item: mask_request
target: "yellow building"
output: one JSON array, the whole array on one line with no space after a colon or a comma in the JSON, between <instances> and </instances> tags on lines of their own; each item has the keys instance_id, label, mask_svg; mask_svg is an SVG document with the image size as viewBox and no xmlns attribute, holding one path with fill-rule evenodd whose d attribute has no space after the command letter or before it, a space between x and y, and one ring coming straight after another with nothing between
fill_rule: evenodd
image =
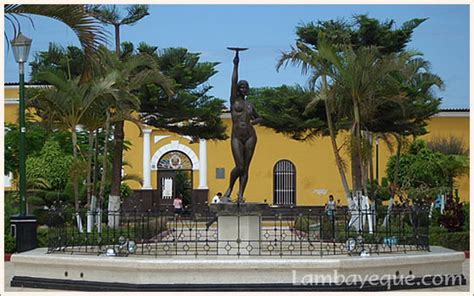
<instances>
[{"instance_id":1,"label":"yellow building","mask_svg":"<svg viewBox=\"0 0 474 296\"><path fill-rule=\"evenodd\" d=\"M197 143L191 143L190 138L145 126L141 137L139 130L134 124L127 122L125 126L125 138L132 144L132 148L124 153L124 160L131 165L124 168L125 173L138 175L143 178L143 186L135 181L129 181L129 186L139 192L148 204L169 203L174 192L174 179L178 170L191 177L194 202L202 202L210 200L218 192L224 192L228 185L229 174L234 166L229 139L225 141L208 141L202 140ZM266 201L271 204L321 205L325 203L329 194L332 194L345 205L344 193L336 166L329 138L319 138L310 142L300 142L292 140L265 127L256 126L258 140L250 170L250 174L245 196L248 202ZM429 133L421 138L428 140L433 137L453 135L463 140L466 148L469 148L469 109L457 109L455 110L444 110L429 120L428 129ZM5 85L5 122L16 122L18 114L17 85ZM379 143L379 178L383 178L390 153L384 143ZM469 201L469 177L461 177L457 182L461 199L465 201ZM223 113L223 119L228 128L231 124L230 113ZM235 196L238 190L237 182L232 195ZM350 171L346 174L350 181ZM343 141L343 135L337 141Z\"/></svg>"}]
</instances>

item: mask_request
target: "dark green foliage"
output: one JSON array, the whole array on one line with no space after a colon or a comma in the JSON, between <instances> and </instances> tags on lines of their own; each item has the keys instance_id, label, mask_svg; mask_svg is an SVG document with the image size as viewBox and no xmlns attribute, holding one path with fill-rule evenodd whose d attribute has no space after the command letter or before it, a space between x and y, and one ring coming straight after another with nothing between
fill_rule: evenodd
<instances>
[{"instance_id":1,"label":"dark green foliage","mask_svg":"<svg viewBox=\"0 0 474 296\"><path fill-rule=\"evenodd\" d=\"M184 172L180 171L179 170L176 174L175 178L176 194L181 194L183 201L183 205L191 205L192 187L191 182L190 175Z\"/></svg>"},{"instance_id":2,"label":"dark green foliage","mask_svg":"<svg viewBox=\"0 0 474 296\"><path fill-rule=\"evenodd\" d=\"M149 14L148 9L148 5L136 4L126 6L127 13L123 16L121 12L121 8L115 5L91 5L87 6L88 13L105 25L113 25L119 27L123 25L133 25L140 20Z\"/></svg>"},{"instance_id":3,"label":"dark green foliage","mask_svg":"<svg viewBox=\"0 0 474 296\"><path fill-rule=\"evenodd\" d=\"M26 162L27 179L31 179L40 178L46 180L51 186L51 190L63 190L65 187L68 181L73 160L72 156L65 154L62 152L58 143L54 141L47 141L37 156L29 157Z\"/></svg>"},{"instance_id":4,"label":"dark green foliage","mask_svg":"<svg viewBox=\"0 0 474 296\"><path fill-rule=\"evenodd\" d=\"M272 88L268 87L266 88L250 89L249 101L253 103L260 116L263 118L261 124L296 140L309 140L326 133L327 120L325 115L324 102L320 100L317 104L311 111L305 112L306 107L313 99L314 94L298 86L289 86L283 85L283 86Z\"/></svg>"},{"instance_id":5,"label":"dark green foliage","mask_svg":"<svg viewBox=\"0 0 474 296\"><path fill-rule=\"evenodd\" d=\"M364 123L367 129L375 133L381 133L390 132L402 135L422 135L427 133L426 127L427 125L427 120L433 115L439 112L439 107L441 103L441 99L430 96L417 95L408 99L403 100L402 103L388 101L378 105L374 112L373 116L366 118Z\"/></svg>"},{"instance_id":6,"label":"dark green foliage","mask_svg":"<svg viewBox=\"0 0 474 296\"><path fill-rule=\"evenodd\" d=\"M223 107L223 101L204 95L194 93L190 93L186 91L177 91L177 97L170 99L159 99L154 106L152 111L144 111L143 120L150 125L168 130L175 133L186 135L196 138L225 140L227 136L225 133L226 129L220 117Z\"/></svg>"},{"instance_id":7,"label":"dark green foliage","mask_svg":"<svg viewBox=\"0 0 474 296\"><path fill-rule=\"evenodd\" d=\"M442 228L436 227L431 227L430 230L429 239L430 245L435 246L440 246L444 247L458 251L463 251L470 250L470 235L469 231L455 232L449 232Z\"/></svg>"},{"instance_id":8,"label":"dark green foliage","mask_svg":"<svg viewBox=\"0 0 474 296\"><path fill-rule=\"evenodd\" d=\"M316 222L315 218L311 218L308 216L300 216L295 219L294 226L295 229L301 231L308 232L309 230L310 225L315 224Z\"/></svg>"},{"instance_id":9,"label":"dark green foliage","mask_svg":"<svg viewBox=\"0 0 474 296\"><path fill-rule=\"evenodd\" d=\"M11 235L9 234L5 234L4 239L4 253L15 253L16 251L16 242L15 238Z\"/></svg>"},{"instance_id":10,"label":"dark green foliage","mask_svg":"<svg viewBox=\"0 0 474 296\"><path fill-rule=\"evenodd\" d=\"M443 169L448 179L448 186L452 195L454 192L455 182L455 178L468 174L469 168L469 156L468 150L464 148L464 143L462 139L452 136L448 138L435 138L428 142L427 144L430 149L436 152L442 153L445 157Z\"/></svg>"},{"instance_id":11,"label":"dark green foliage","mask_svg":"<svg viewBox=\"0 0 474 296\"><path fill-rule=\"evenodd\" d=\"M470 225L470 208L469 203L464 203L463 206L464 218L465 216L464 230L465 230L469 231Z\"/></svg>"},{"instance_id":12,"label":"dark green foliage","mask_svg":"<svg viewBox=\"0 0 474 296\"><path fill-rule=\"evenodd\" d=\"M352 23L341 20L318 21L299 25L296 29L297 41L289 52L283 52L276 68L290 64L301 67L302 73L310 75L309 85L317 91L313 103L304 107L307 112L323 99L326 103L328 124L333 142L338 131L343 130L350 131L352 137L348 151L351 156L353 190L365 190L367 186L362 174L369 162L371 151L367 147L362 130L365 134L380 133L385 139L394 134L398 136L411 135L418 135L426 133L426 120L438 111L440 100L434 97L430 90L433 86L442 87L443 83L439 77L429 72L429 63L418 57L419 53L405 52L405 47L410 40L414 29L425 19L414 19L405 23L398 29L394 28L394 21L381 22L365 15L355 15ZM339 150L336 143L333 147L344 188L348 196L349 190L344 173L344 165L337 155Z\"/></svg>"},{"instance_id":13,"label":"dark green foliage","mask_svg":"<svg viewBox=\"0 0 474 296\"><path fill-rule=\"evenodd\" d=\"M28 198L29 205L30 204L34 206L45 206L49 207L51 206L56 202L62 201L64 204L68 204L69 202L72 206L72 200L73 202L72 196L69 195L63 192L57 191L36 191L33 195Z\"/></svg>"},{"instance_id":14,"label":"dark green foliage","mask_svg":"<svg viewBox=\"0 0 474 296\"><path fill-rule=\"evenodd\" d=\"M368 192L374 192L374 198L377 204L378 209L384 200L385 201L389 200L391 196L390 191L390 190L387 178L383 178L380 186L376 180L372 182L368 181L367 187Z\"/></svg>"},{"instance_id":15,"label":"dark green foliage","mask_svg":"<svg viewBox=\"0 0 474 296\"><path fill-rule=\"evenodd\" d=\"M437 193L452 192L453 185L452 185L454 177L461 175L469 165L464 161L456 162L453 156L447 155L431 150L425 141L421 140L415 140L410 146L406 153L401 154L398 178L401 191L412 199L422 199L428 202L433 200ZM387 167L387 174L388 178L392 183L394 179L395 169L397 160L396 156L392 156L389 160Z\"/></svg>"},{"instance_id":16,"label":"dark green foliage","mask_svg":"<svg viewBox=\"0 0 474 296\"><path fill-rule=\"evenodd\" d=\"M223 101L206 94L212 87L206 84L209 78L217 72L215 68L218 63L206 62L200 62L200 53L189 53L186 48L169 48L158 52L156 47L141 43L137 50L139 54L152 56L156 61L162 73L174 81L175 96L169 97L158 84L149 84L141 88L138 94L141 101L140 109L143 113L143 119L147 124L173 132L198 138L223 140L227 138L226 129L221 119L220 115L224 108ZM128 52L123 54L133 54L133 46L126 44Z\"/></svg>"},{"instance_id":17,"label":"dark green foliage","mask_svg":"<svg viewBox=\"0 0 474 296\"><path fill-rule=\"evenodd\" d=\"M328 215L318 216L307 216L303 215L296 218L294 224L295 230L301 231L301 235L310 235L311 239L309 240L313 240L316 238L320 239L323 241L328 241L345 242L348 237L357 237L359 234L355 232L348 232L345 226L345 216L336 216L333 218ZM364 241L368 241L372 236L367 234Z\"/></svg>"},{"instance_id":18,"label":"dark green foliage","mask_svg":"<svg viewBox=\"0 0 474 296\"><path fill-rule=\"evenodd\" d=\"M130 186L125 183L121 183L121 198L124 199L128 198L129 197L133 194L133 190L130 187Z\"/></svg>"},{"instance_id":19,"label":"dark green foliage","mask_svg":"<svg viewBox=\"0 0 474 296\"><path fill-rule=\"evenodd\" d=\"M26 153L27 157L38 155L47 140L55 141L59 144L60 150L65 154L72 155L71 133L69 131L49 130L41 123L33 122L27 122L26 126L27 130L26 137ZM11 172L15 173L18 171L19 157L19 128L17 124L5 123L5 142L4 147L5 151L4 160L5 161L4 165L5 173ZM81 150L86 148L87 143L87 135L83 132L78 132L78 144Z\"/></svg>"},{"instance_id":20,"label":"dark green foliage","mask_svg":"<svg viewBox=\"0 0 474 296\"><path fill-rule=\"evenodd\" d=\"M19 194L20 193L16 192L5 193L4 206L4 233L6 234L10 233L11 229L10 228L10 217L19 213L18 205L19 199Z\"/></svg>"},{"instance_id":21,"label":"dark green foliage","mask_svg":"<svg viewBox=\"0 0 474 296\"><path fill-rule=\"evenodd\" d=\"M19 159L19 127L15 124L5 123L4 154L4 166L5 174L10 172L15 173L18 171ZM27 124L26 143L29 143L26 147L26 154L28 158L28 156L37 154L42 148L45 141L46 141L47 135L46 131L38 125Z\"/></svg>"},{"instance_id":22,"label":"dark green foliage","mask_svg":"<svg viewBox=\"0 0 474 296\"><path fill-rule=\"evenodd\" d=\"M79 185L79 202L81 205L85 205L87 201L86 200L86 191L87 189L84 183L82 181ZM65 195L73 197L74 195L74 190L72 182L68 182L63 192ZM110 192L110 183L108 183L107 186L108 186L108 190L105 192L108 193Z\"/></svg>"},{"instance_id":23,"label":"dark green foliage","mask_svg":"<svg viewBox=\"0 0 474 296\"><path fill-rule=\"evenodd\" d=\"M91 233L79 233L77 229L74 225L66 224L59 225L67 235L60 238L57 236L52 239L62 239L64 244L69 246L100 245L110 245L117 244L121 235L125 238L136 242L145 241L152 239L156 239L158 235L167 229L166 220L162 217L153 217L143 216L138 213L135 217L133 214L124 220L122 225L112 230L107 230L106 224L107 222L105 214L103 217L103 231L100 235L95 227ZM48 244L48 229L38 228L38 234L37 239L38 243L38 247L46 247ZM75 213L68 213L66 216L66 221L72 221L72 215Z\"/></svg>"},{"instance_id":24,"label":"dark green foliage","mask_svg":"<svg viewBox=\"0 0 474 296\"><path fill-rule=\"evenodd\" d=\"M44 81L37 80L36 75L41 72L55 70L67 73L67 77L72 78L79 77L82 73L84 69L84 54L82 50L75 46L68 46L65 48L55 43L49 43L48 51L42 51L35 54L34 61L30 62L31 70L31 78L30 82L35 83L43 83Z\"/></svg>"},{"instance_id":25,"label":"dark green foliage","mask_svg":"<svg viewBox=\"0 0 474 296\"><path fill-rule=\"evenodd\" d=\"M72 195L69 195L63 192L55 191L37 191L33 193L35 194L28 197L28 204L32 206L33 210L33 214L36 216L38 225L55 225L64 221L62 220L50 220L49 209L53 207L57 207L60 203L63 205L73 205L73 200Z\"/></svg>"},{"instance_id":26,"label":"dark green foliage","mask_svg":"<svg viewBox=\"0 0 474 296\"><path fill-rule=\"evenodd\" d=\"M411 145L408 151L400 156L400 160L398 178L400 187L411 199L423 199L427 201L433 200L436 194L446 190L448 182L447 177L443 169L446 158L443 154L434 152L427 147L426 142L420 140L416 140ZM391 183L394 180L395 168L397 160L396 156L392 156L388 161L387 170L387 176Z\"/></svg>"},{"instance_id":27,"label":"dark green foliage","mask_svg":"<svg viewBox=\"0 0 474 296\"><path fill-rule=\"evenodd\" d=\"M382 22L376 19L368 17L367 15L356 15L353 19L353 23L349 23L343 20L318 21L317 23L313 23L303 24L297 27L297 33L299 40L318 48L319 39L319 35L324 36L331 44L341 44L350 45L355 49L365 46L374 46L379 47L382 54L396 53L403 51L410 40L414 29L427 19L413 19L406 22L398 29L394 28L395 23L393 20Z\"/></svg>"},{"instance_id":28,"label":"dark green foliage","mask_svg":"<svg viewBox=\"0 0 474 296\"><path fill-rule=\"evenodd\" d=\"M438 218L439 224L445 228L450 232L462 231L465 221L464 203L460 202L458 197L454 197L450 195L447 196L443 214Z\"/></svg>"},{"instance_id":29,"label":"dark green foliage","mask_svg":"<svg viewBox=\"0 0 474 296\"><path fill-rule=\"evenodd\" d=\"M39 248L43 248L48 247L48 230L47 228L39 227L37 229L37 247Z\"/></svg>"}]
</instances>

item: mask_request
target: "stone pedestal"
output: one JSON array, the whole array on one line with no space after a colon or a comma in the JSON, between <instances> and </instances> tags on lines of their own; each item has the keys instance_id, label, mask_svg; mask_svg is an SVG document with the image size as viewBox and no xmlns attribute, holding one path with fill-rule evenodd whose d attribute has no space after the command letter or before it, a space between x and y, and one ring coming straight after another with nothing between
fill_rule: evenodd
<instances>
[{"instance_id":1,"label":"stone pedestal","mask_svg":"<svg viewBox=\"0 0 474 296\"><path fill-rule=\"evenodd\" d=\"M261 226L263 208L267 208L268 204L246 203L240 204L228 203L221 203L217 204L211 204L210 207L217 215L218 227L218 255L260 255Z\"/></svg>"}]
</instances>

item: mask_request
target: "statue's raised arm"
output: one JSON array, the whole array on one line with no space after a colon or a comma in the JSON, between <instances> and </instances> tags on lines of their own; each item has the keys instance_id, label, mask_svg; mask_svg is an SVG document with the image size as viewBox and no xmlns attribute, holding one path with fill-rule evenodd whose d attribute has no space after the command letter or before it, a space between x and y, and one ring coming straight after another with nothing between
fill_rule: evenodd
<instances>
[{"instance_id":1,"label":"statue's raised arm","mask_svg":"<svg viewBox=\"0 0 474 296\"><path fill-rule=\"evenodd\" d=\"M236 51L236 54L233 60L233 66L234 64L232 77L231 84L231 92L230 101L231 105L233 104L238 94L237 95L238 88L237 84L238 82L238 68L239 60L238 51Z\"/></svg>"},{"instance_id":2,"label":"statue's raised arm","mask_svg":"<svg viewBox=\"0 0 474 296\"><path fill-rule=\"evenodd\" d=\"M239 51L244 51L248 49L249 48L231 47L227 47L227 49L234 51L235 51L235 56L233 60L233 66L234 64L231 85L231 93L230 100L231 106L235 101L235 100L238 95L238 73L239 55Z\"/></svg>"}]
</instances>

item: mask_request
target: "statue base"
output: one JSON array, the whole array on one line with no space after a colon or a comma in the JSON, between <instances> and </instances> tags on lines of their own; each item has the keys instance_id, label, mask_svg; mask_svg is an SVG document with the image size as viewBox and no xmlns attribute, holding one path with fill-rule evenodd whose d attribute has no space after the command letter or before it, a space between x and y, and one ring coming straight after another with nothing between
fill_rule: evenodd
<instances>
[{"instance_id":1,"label":"statue base","mask_svg":"<svg viewBox=\"0 0 474 296\"><path fill-rule=\"evenodd\" d=\"M210 205L210 209L217 213L218 229L218 255L258 255L260 251L262 216L263 210L269 205L260 203L219 203Z\"/></svg>"}]
</instances>

